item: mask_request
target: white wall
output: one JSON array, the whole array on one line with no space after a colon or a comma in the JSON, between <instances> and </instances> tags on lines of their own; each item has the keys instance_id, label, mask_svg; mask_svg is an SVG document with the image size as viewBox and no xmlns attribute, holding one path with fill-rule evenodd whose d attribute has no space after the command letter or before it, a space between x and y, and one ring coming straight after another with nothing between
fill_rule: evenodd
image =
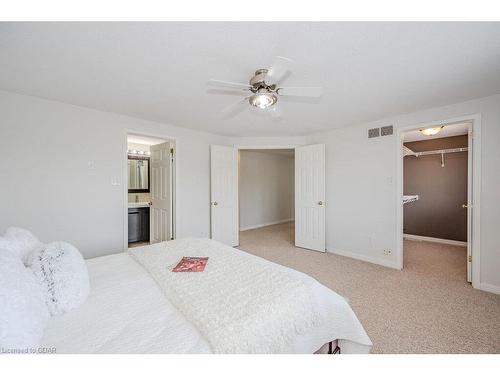
<instances>
[{"instance_id":1,"label":"white wall","mask_svg":"<svg viewBox=\"0 0 500 375\"><path fill-rule=\"evenodd\" d=\"M87 258L123 251L124 245L124 186L126 179L123 162L126 149L124 142L124 131L128 129L168 138L177 137L178 183L177 236L210 236L209 175L209 147L210 143L225 144L226 138L172 126L46 100L0 91L0 195L2 203L0 207L0 233L12 224L31 229L42 241L65 240L76 245ZM121 186L112 186L111 179L116 179Z\"/></svg>"},{"instance_id":2,"label":"white wall","mask_svg":"<svg viewBox=\"0 0 500 375\"><path fill-rule=\"evenodd\" d=\"M314 134L309 137L309 142L326 143L327 192L326 203L327 246L329 251L342 253L375 262L397 267L395 254L396 244L396 154L397 140L395 136L391 136L368 139L367 132L369 128L387 125L402 127L478 113L482 114L481 201L480 209L481 217L481 286L485 289L500 291L500 232L498 228L500 211L500 94L490 97L422 111L355 126L351 126L323 133ZM382 255L385 248L393 251L391 256Z\"/></svg>"},{"instance_id":3,"label":"white wall","mask_svg":"<svg viewBox=\"0 0 500 375\"><path fill-rule=\"evenodd\" d=\"M309 137L305 136L284 136L280 137L232 137L228 138L228 143L234 145L235 147L239 147L243 146L251 148L253 146L266 146L278 146L275 148L286 147L291 147L295 146L304 145L309 141Z\"/></svg>"},{"instance_id":4,"label":"white wall","mask_svg":"<svg viewBox=\"0 0 500 375\"><path fill-rule=\"evenodd\" d=\"M241 150L239 157L239 196L240 218L240 229L244 230L293 219L294 215L294 159L293 154L287 156L274 153L270 151L253 151Z\"/></svg>"},{"instance_id":5,"label":"white wall","mask_svg":"<svg viewBox=\"0 0 500 375\"><path fill-rule=\"evenodd\" d=\"M0 91L0 231L11 225L21 225L33 230L44 241L64 239L75 244L89 257L122 251L124 244L124 203L123 186L111 186L111 178L116 177L121 184L125 181L123 174L124 128L178 139L178 236L208 236L210 232L209 181L209 144L261 145L326 143L327 191L327 246L330 250L392 266L397 266L394 251L396 247L396 166L395 149L398 142L394 136L367 139L367 128L390 124L399 127L478 113L482 115L481 245L481 284L483 288L500 292L500 232L498 228L500 211L500 95L470 101L302 137L264 138L228 138L80 107ZM383 255L384 248L393 250L392 256ZM89 168L88 161L94 161L94 169Z\"/></svg>"}]
</instances>

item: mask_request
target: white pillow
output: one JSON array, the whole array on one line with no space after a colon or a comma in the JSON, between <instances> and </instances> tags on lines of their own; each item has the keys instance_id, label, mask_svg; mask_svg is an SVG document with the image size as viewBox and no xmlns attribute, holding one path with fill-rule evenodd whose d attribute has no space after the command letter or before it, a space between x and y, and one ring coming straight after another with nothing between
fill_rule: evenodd
<instances>
[{"instance_id":1,"label":"white pillow","mask_svg":"<svg viewBox=\"0 0 500 375\"><path fill-rule=\"evenodd\" d=\"M63 314L82 304L86 299L89 293L90 288L87 268L85 262L79 251L71 244L64 242L54 242L40 246L29 255L27 262L28 267L32 270L42 287L46 304L51 316Z\"/></svg>"},{"instance_id":2,"label":"white pillow","mask_svg":"<svg viewBox=\"0 0 500 375\"><path fill-rule=\"evenodd\" d=\"M20 259L14 253L0 248L0 348L5 352L8 350L17 349L36 348L41 340L43 333L48 321L49 313L43 297L41 287L32 272L24 266Z\"/></svg>"},{"instance_id":3,"label":"white pillow","mask_svg":"<svg viewBox=\"0 0 500 375\"><path fill-rule=\"evenodd\" d=\"M26 263L27 258L30 253L39 246L41 245L41 242L29 231L25 229L17 227L11 227L7 229L4 237L0 237L0 248L7 250L15 254L20 258L23 263Z\"/></svg>"}]
</instances>

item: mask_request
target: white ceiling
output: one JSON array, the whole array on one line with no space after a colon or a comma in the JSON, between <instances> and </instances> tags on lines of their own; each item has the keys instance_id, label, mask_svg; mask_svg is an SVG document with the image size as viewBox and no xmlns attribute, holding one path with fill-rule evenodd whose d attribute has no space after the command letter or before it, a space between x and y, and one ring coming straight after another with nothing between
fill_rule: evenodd
<instances>
[{"instance_id":1,"label":"white ceiling","mask_svg":"<svg viewBox=\"0 0 500 375\"><path fill-rule=\"evenodd\" d=\"M299 135L373 120L430 107L440 106L500 92L500 23L0 23L0 89L17 92L200 130L235 136ZM279 99L285 118L277 121L246 111L229 120L223 120L219 111L238 100L238 96L207 93L206 80L213 78L246 83L256 68L268 67L276 55L289 57L295 61L293 72L282 85L292 86L324 86L325 93L320 101L301 103L292 100Z\"/></svg>"},{"instance_id":2,"label":"white ceiling","mask_svg":"<svg viewBox=\"0 0 500 375\"><path fill-rule=\"evenodd\" d=\"M420 141L432 139L442 138L456 136L464 135L468 134L468 130L470 125L469 123L457 123L459 124L445 125L440 132L434 135L430 136L424 135L418 130L410 131L403 133L403 141L406 142Z\"/></svg>"}]
</instances>

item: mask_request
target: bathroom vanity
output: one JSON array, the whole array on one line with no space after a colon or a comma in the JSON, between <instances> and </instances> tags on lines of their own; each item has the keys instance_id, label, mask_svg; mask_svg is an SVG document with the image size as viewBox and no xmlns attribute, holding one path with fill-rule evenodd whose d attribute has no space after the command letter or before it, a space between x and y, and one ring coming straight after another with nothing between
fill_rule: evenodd
<instances>
[{"instance_id":1,"label":"bathroom vanity","mask_svg":"<svg viewBox=\"0 0 500 375\"><path fill-rule=\"evenodd\" d=\"M128 243L140 242L149 241L150 237L150 229L149 220L150 220L149 205L146 203L142 204L138 203L136 204L130 203L128 209Z\"/></svg>"}]
</instances>

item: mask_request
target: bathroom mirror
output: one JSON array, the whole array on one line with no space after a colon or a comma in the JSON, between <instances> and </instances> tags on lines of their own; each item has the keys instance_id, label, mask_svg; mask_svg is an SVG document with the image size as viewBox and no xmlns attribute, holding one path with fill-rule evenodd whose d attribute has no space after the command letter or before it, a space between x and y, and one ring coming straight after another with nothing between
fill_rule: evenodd
<instances>
[{"instance_id":1,"label":"bathroom mirror","mask_svg":"<svg viewBox=\"0 0 500 375\"><path fill-rule=\"evenodd\" d=\"M149 192L149 172L150 168L149 157L144 157L134 156L128 155L128 193L136 193Z\"/></svg>"}]
</instances>

